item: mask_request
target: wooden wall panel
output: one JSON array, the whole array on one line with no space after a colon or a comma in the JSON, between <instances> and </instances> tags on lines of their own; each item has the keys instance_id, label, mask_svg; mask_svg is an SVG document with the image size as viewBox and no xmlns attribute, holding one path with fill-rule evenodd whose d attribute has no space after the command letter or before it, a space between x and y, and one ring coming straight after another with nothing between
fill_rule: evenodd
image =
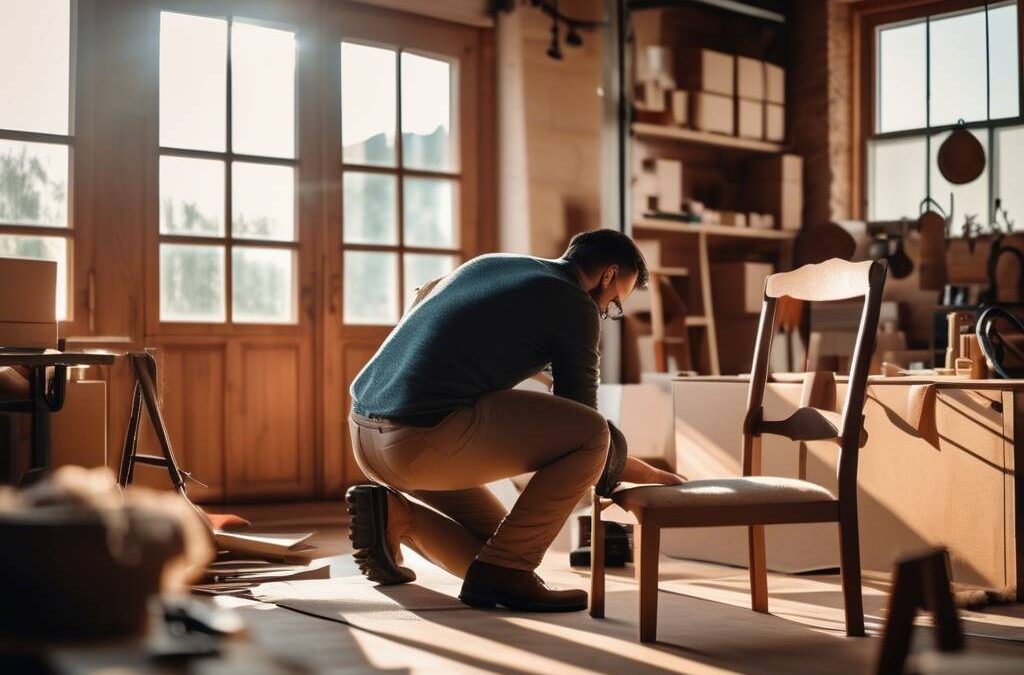
<instances>
[{"instance_id":1,"label":"wooden wall panel","mask_svg":"<svg viewBox=\"0 0 1024 675\"><path fill-rule=\"evenodd\" d=\"M341 418L343 443L343 453L341 457L324 458L331 461L325 461L326 474L336 481L340 477L341 485L351 485L366 481L366 477L360 470L354 459L352 443L348 428L348 414L352 404L349 387L360 371L376 352L379 346L379 341L371 342L353 342L345 342L343 347L344 399L344 414ZM338 486L334 482L331 487Z\"/></svg>"},{"instance_id":2,"label":"wooden wall panel","mask_svg":"<svg viewBox=\"0 0 1024 675\"><path fill-rule=\"evenodd\" d=\"M164 344L157 351L158 373L158 394L170 441L180 468L209 487L191 481L187 487L190 496L200 502L218 501L225 498L225 453L227 445L225 418L226 349L224 344ZM161 489L170 489L169 477L163 468L138 465L135 483ZM140 452L160 455L160 449L148 417L144 414L140 436ZM119 429L118 444L123 440L123 429Z\"/></svg>"},{"instance_id":3,"label":"wooden wall panel","mask_svg":"<svg viewBox=\"0 0 1024 675\"><path fill-rule=\"evenodd\" d=\"M314 492L314 470L313 411L311 403L312 386L309 349L301 342L288 342L278 339L242 343L232 350L230 386L233 413L230 417L234 440L227 454L230 470L227 476L228 493L232 499L275 496L312 497Z\"/></svg>"}]
</instances>

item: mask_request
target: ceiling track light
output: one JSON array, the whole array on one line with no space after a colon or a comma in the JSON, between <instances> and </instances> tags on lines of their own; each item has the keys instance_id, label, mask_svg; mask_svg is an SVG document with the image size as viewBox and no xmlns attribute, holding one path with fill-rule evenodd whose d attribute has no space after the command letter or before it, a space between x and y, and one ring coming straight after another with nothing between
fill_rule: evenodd
<instances>
[{"instance_id":1,"label":"ceiling track light","mask_svg":"<svg viewBox=\"0 0 1024 675\"><path fill-rule=\"evenodd\" d=\"M581 30L591 31L595 29L606 25L606 22L577 19L561 13L558 6L558 0L491 0L489 8L489 14L494 17L501 13L510 13L520 4L527 4L538 9L552 19L551 36L551 41L546 53L551 59L560 60L564 57L561 48L561 28L564 23L566 32L565 37L565 44L576 49L583 45Z\"/></svg>"}]
</instances>

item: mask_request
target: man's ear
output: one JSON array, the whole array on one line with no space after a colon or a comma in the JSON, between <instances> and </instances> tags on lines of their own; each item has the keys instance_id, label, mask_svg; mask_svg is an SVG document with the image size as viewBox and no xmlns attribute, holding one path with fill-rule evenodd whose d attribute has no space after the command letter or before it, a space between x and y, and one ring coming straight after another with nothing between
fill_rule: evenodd
<instances>
[{"instance_id":1,"label":"man's ear","mask_svg":"<svg viewBox=\"0 0 1024 675\"><path fill-rule=\"evenodd\" d=\"M602 287L606 288L611 285L613 279L618 270L617 265L611 265L605 269L602 275L601 281Z\"/></svg>"}]
</instances>

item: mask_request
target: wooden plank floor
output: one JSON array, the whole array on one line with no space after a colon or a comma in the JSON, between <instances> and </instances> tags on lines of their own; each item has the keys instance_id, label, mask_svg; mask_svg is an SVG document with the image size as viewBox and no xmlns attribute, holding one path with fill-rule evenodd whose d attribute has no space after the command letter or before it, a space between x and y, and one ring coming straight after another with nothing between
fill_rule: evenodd
<instances>
[{"instance_id":1,"label":"wooden plank floor","mask_svg":"<svg viewBox=\"0 0 1024 675\"><path fill-rule=\"evenodd\" d=\"M629 568L613 572L609 579L606 620L591 619L585 612L543 615L481 610L417 612L414 621L365 622L358 628L266 604L241 608L253 639L284 662L326 673L386 672L405 673L497 672L515 675L594 672L621 673L666 672L724 674L872 673L887 596L883 585L864 589L869 631L876 637L849 639L843 634L840 585L834 575L797 576L773 575L768 584L773 615L757 614L749 610L745 570L697 562L665 559L661 565L659 643L643 646L636 641L636 590ZM308 517L311 529L318 529L316 543L332 554L350 551L343 507L320 504L271 506L231 509L254 519L263 528L278 526L293 529ZM1016 605L963 614L968 634L1024 639L1024 609ZM585 570L572 570L567 563L568 534L563 531L539 572L561 585L589 586ZM986 653L1008 653L1024 659L1024 647L1019 643L968 636L968 648ZM928 628L919 629L917 647L931 643ZM413 568L429 564L413 558Z\"/></svg>"}]
</instances>

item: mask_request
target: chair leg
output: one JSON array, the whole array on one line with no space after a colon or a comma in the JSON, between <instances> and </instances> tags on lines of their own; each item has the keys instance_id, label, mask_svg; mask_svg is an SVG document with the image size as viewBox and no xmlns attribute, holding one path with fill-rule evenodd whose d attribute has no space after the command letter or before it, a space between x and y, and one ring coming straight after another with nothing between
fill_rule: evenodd
<instances>
[{"instance_id":1,"label":"chair leg","mask_svg":"<svg viewBox=\"0 0 1024 675\"><path fill-rule=\"evenodd\" d=\"M658 563L660 543L660 530L658 526L639 524L634 527L634 543L635 547L634 562L636 576L639 588L639 637L641 642L656 642L658 587Z\"/></svg>"},{"instance_id":2,"label":"chair leg","mask_svg":"<svg viewBox=\"0 0 1024 675\"><path fill-rule=\"evenodd\" d=\"M604 618L605 602L605 559L604 524L601 518L601 511L600 498L595 492L592 497L591 532L591 581L589 613L592 618Z\"/></svg>"},{"instance_id":3,"label":"chair leg","mask_svg":"<svg viewBox=\"0 0 1024 675\"><path fill-rule=\"evenodd\" d=\"M855 510L853 515L840 519L839 525L840 543L840 565L847 631L847 635L851 637L866 637L864 618L861 581L861 570L857 516Z\"/></svg>"},{"instance_id":4,"label":"chair leg","mask_svg":"<svg viewBox=\"0 0 1024 675\"><path fill-rule=\"evenodd\" d=\"M757 612L768 613L768 601L767 578L765 539L764 525L754 525L748 527L749 559L749 568L751 595L752 610Z\"/></svg>"}]
</instances>

